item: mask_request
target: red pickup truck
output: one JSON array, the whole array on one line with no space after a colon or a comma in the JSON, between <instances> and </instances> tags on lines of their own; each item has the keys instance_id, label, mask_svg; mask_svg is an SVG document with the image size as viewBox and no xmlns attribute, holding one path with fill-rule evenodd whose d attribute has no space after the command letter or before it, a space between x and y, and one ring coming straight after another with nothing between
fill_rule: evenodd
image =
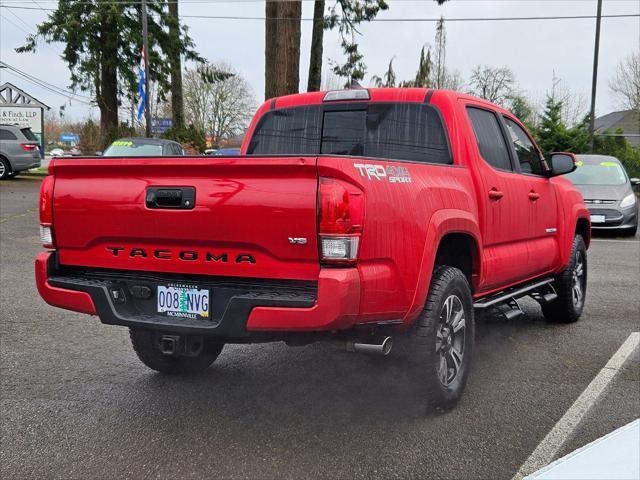
<instances>
[{"instance_id":1,"label":"red pickup truck","mask_svg":"<svg viewBox=\"0 0 640 480\"><path fill-rule=\"evenodd\" d=\"M336 341L352 350L388 354L393 334L417 362L416 378L429 388L428 407L451 408L462 394L469 372L474 338L474 311L499 307L508 319L522 314L517 299L528 294L539 302L549 321L574 322L581 316L585 300L590 217L580 194L561 175L575 169L573 154L560 153L544 158L522 124L509 112L491 103L457 92L423 89L357 89L292 95L266 101L254 117L238 157L71 158L54 160L42 184L40 202L41 237L46 250L36 258L36 276L39 293L51 305L99 316L102 323L129 327L134 349L144 364L163 373L190 372L207 368L220 354L225 343L283 341L294 346L322 340Z\"/></svg>"}]
</instances>

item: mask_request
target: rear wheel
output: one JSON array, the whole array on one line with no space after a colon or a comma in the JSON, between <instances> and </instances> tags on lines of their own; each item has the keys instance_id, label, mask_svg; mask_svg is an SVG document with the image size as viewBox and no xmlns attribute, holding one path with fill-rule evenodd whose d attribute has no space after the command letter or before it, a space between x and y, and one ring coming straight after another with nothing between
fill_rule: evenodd
<instances>
[{"instance_id":1,"label":"rear wheel","mask_svg":"<svg viewBox=\"0 0 640 480\"><path fill-rule=\"evenodd\" d=\"M150 330L130 328L130 336L133 347L139 359L148 367L161 373L174 374L199 372L205 370L217 359L225 344L203 336L200 345L193 341L190 345L190 355L167 355L161 351L160 344L162 333Z\"/></svg>"},{"instance_id":2,"label":"rear wheel","mask_svg":"<svg viewBox=\"0 0 640 480\"><path fill-rule=\"evenodd\" d=\"M436 269L433 275L425 307L412 332L412 354L418 362L418 373L427 386L427 406L429 410L447 410L454 407L462 395L469 375L474 338L474 316L471 292L466 276L457 268L442 266Z\"/></svg>"},{"instance_id":3,"label":"rear wheel","mask_svg":"<svg viewBox=\"0 0 640 480\"><path fill-rule=\"evenodd\" d=\"M553 322L562 323L572 323L578 320L583 310L586 296L587 278L587 258L586 247L582 236L576 235L573 242L570 261L568 267L560 274L556 278L555 286L558 298L552 302L542 306L543 313L546 319Z\"/></svg>"},{"instance_id":4,"label":"rear wheel","mask_svg":"<svg viewBox=\"0 0 640 480\"><path fill-rule=\"evenodd\" d=\"M2 158L0 158L0 180L3 180L9 178L13 177L11 167L9 163L6 159Z\"/></svg>"}]
</instances>

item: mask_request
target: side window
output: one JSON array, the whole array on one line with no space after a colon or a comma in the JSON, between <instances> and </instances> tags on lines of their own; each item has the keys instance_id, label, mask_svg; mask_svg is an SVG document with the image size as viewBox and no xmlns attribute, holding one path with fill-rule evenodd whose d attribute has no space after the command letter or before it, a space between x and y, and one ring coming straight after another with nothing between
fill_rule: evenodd
<instances>
[{"instance_id":1,"label":"side window","mask_svg":"<svg viewBox=\"0 0 640 480\"><path fill-rule=\"evenodd\" d=\"M492 112L478 108L468 107L467 111L472 123L479 149L482 156L489 164L498 169L510 171L513 170L509 155L508 148L496 117Z\"/></svg>"},{"instance_id":2,"label":"side window","mask_svg":"<svg viewBox=\"0 0 640 480\"><path fill-rule=\"evenodd\" d=\"M265 113L257 126L247 150L248 154L311 155L315 155L320 151L321 109L317 106L273 110Z\"/></svg>"},{"instance_id":3,"label":"side window","mask_svg":"<svg viewBox=\"0 0 640 480\"><path fill-rule=\"evenodd\" d=\"M371 157L448 164L452 163L443 124L435 109L427 105L420 104L400 103L398 104L373 104L369 107L367 117L367 135L364 156Z\"/></svg>"},{"instance_id":4,"label":"side window","mask_svg":"<svg viewBox=\"0 0 640 480\"><path fill-rule=\"evenodd\" d=\"M539 175L544 175L544 169L541 158L533 143L526 133L519 125L509 118L504 117L507 130L516 153L517 158L519 162L522 173L527 173Z\"/></svg>"},{"instance_id":5,"label":"side window","mask_svg":"<svg viewBox=\"0 0 640 480\"><path fill-rule=\"evenodd\" d=\"M0 129L0 140L17 140L17 138L12 132L7 129Z\"/></svg>"}]
</instances>

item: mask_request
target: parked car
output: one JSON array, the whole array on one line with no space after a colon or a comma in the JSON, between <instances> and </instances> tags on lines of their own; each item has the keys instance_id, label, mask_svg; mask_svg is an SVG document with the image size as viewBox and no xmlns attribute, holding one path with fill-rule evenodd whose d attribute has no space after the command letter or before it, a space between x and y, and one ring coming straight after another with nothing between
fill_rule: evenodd
<instances>
[{"instance_id":1,"label":"parked car","mask_svg":"<svg viewBox=\"0 0 640 480\"><path fill-rule=\"evenodd\" d=\"M41 159L38 141L30 128L13 125L0 125L0 180L11 178L26 170L40 167L41 163Z\"/></svg>"},{"instance_id":2,"label":"parked car","mask_svg":"<svg viewBox=\"0 0 640 480\"><path fill-rule=\"evenodd\" d=\"M616 157L601 155L577 155L577 169L566 176L582 194L591 215L592 229L614 231L622 235L632 236L636 234L638 226L638 201L632 187L640 184L640 178L629 178L626 171L620 161Z\"/></svg>"},{"instance_id":3,"label":"parked car","mask_svg":"<svg viewBox=\"0 0 640 480\"><path fill-rule=\"evenodd\" d=\"M49 154L50 154L51 157L57 157L64 156L65 154L64 150L60 148L54 148L56 149L52 149Z\"/></svg>"},{"instance_id":4,"label":"parked car","mask_svg":"<svg viewBox=\"0 0 640 480\"><path fill-rule=\"evenodd\" d=\"M129 327L133 347L143 364L162 373L180 373L204 370L217 359L226 343L282 341L295 346L326 339L351 350L387 355L393 347L392 334L399 341L405 374L424 386L426 407L451 408L461 396L470 371L474 339L474 311L500 306L509 320L523 314L516 299L528 295L539 302L549 322L577 322L584 308L590 228L589 212L572 183L560 176L576 169L574 155L560 152L545 159L520 121L502 107L459 92L416 89L363 89L299 94L270 100L259 109L250 126L239 157L161 159L124 157L116 163L95 159L55 159L41 189L41 237L46 250L35 260L39 294L51 305L99 316L103 323Z\"/></svg>"},{"instance_id":5,"label":"parked car","mask_svg":"<svg viewBox=\"0 0 640 480\"><path fill-rule=\"evenodd\" d=\"M102 153L102 156L109 157L129 157L152 156L183 156L185 152L179 143L171 140L151 138L123 138L115 141Z\"/></svg>"},{"instance_id":6,"label":"parked car","mask_svg":"<svg viewBox=\"0 0 640 480\"><path fill-rule=\"evenodd\" d=\"M204 151L204 154L208 156L228 156L239 155L240 153L240 149L238 148L228 148L224 149L208 149Z\"/></svg>"}]
</instances>

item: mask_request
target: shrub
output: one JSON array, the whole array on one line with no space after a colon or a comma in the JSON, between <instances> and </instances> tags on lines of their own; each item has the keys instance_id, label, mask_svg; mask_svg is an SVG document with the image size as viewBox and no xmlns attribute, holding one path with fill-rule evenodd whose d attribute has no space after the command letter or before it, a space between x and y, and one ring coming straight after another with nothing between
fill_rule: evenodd
<instances>
[{"instance_id":1,"label":"shrub","mask_svg":"<svg viewBox=\"0 0 640 480\"><path fill-rule=\"evenodd\" d=\"M188 154L200 154L206 149L206 144L204 132L195 127L192 124L187 127L177 128L178 127L173 127L165 132L162 136L164 138L173 140L180 143Z\"/></svg>"}]
</instances>

